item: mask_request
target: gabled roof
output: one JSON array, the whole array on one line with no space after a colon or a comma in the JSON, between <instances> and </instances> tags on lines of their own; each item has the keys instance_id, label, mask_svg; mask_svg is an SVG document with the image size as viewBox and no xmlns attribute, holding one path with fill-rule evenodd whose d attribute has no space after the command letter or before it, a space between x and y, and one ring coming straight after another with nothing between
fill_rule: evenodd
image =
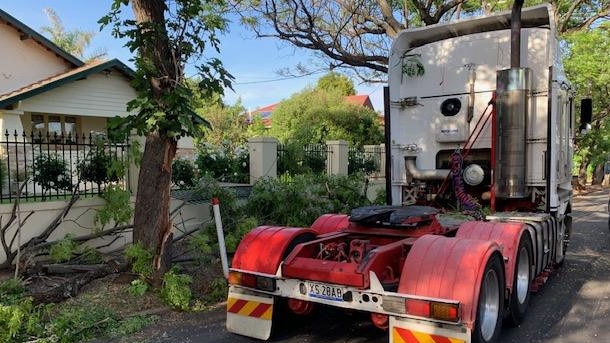
<instances>
[{"instance_id":1,"label":"gabled roof","mask_svg":"<svg viewBox=\"0 0 610 343\"><path fill-rule=\"evenodd\" d=\"M16 29L21 35L21 40L32 39L45 48L51 51L68 62L77 67L84 65L84 62L67 52L51 41L42 35L1 9L0 10L0 22L3 22Z\"/></svg>"},{"instance_id":2,"label":"gabled roof","mask_svg":"<svg viewBox=\"0 0 610 343\"><path fill-rule=\"evenodd\" d=\"M346 96L345 99L349 104L359 105L360 106L367 107L374 110L374 108L370 99L369 95L363 94L365 95L354 95Z\"/></svg>"},{"instance_id":3,"label":"gabled roof","mask_svg":"<svg viewBox=\"0 0 610 343\"><path fill-rule=\"evenodd\" d=\"M257 109L251 112L251 115L260 115L261 118L268 118L276 108L279 104L280 103L273 103L275 104L268 105Z\"/></svg>"},{"instance_id":4,"label":"gabled roof","mask_svg":"<svg viewBox=\"0 0 610 343\"><path fill-rule=\"evenodd\" d=\"M17 102L31 97L80 79L82 79L105 70L114 69L119 71L131 79L134 75L134 71L126 65L117 59L112 60L92 62L70 70L33 83L21 88L5 94L0 94L0 109Z\"/></svg>"}]
</instances>

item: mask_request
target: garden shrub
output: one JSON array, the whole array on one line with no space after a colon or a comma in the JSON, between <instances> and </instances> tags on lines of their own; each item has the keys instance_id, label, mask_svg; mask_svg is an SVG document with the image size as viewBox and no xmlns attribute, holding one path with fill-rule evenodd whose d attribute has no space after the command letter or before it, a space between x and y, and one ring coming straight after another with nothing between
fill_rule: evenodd
<instances>
[{"instance_id":1,"label":"garden shrub","mask_svg":"<svg viewBox=\"0 0 610 343\"><path fill-rule=\"evenodd\" d=\"M139 242L129 245L125 250L125 255L131 263L131 268L133 272L141 276L141 277L148 278L152 276L154 271L153 268L153 253L147 249Z\"/></svg>"},{"instance_id":2,"label":"garden shrub","mask_svg":"<svg viewBox=\"0 0 610 343\"><path fill-rule=\"evenodd\" d=\"M243 147L232 149L228 146L215 146L208 143L204 143L198 147L198 154L195 163L201 174L215 179L222 182L245 183L249 182L249 154L247 149Z\"/></svg>"},{"instance_id":3,"label":"garden shrub","mask_svg":"<svg viewBox=\"0 0 610 343\"><path fill-rule=\"evenodd\" d=\"M328 147L324 144L312 144L303 146L301 143L288 143L278 146L278 165L277 169L278 175L282 175L287 174L291 175L310 174L322 174L326 171L327 151Z\"/></svg>"},{"instance_id":4,"label":"garden shrub","mask_svg":"<svg viewBox=\"0 0 610 343\"><path fill-rule=\"evenodd\" d=\"M348 155L348 174L351 175L358 173L362 173L368 175L376 171L378 168L377 164L374 159L371 155L359 150L354 149L350 149Z\"/></svg>"},{"instance_id":5,"label":"garden shrub","mask_svg":"<svg viewBox=\"0 0 610 343\"><path fill-rule=\"evenodd\" d=\"M197 171L195 165L191 161L184 159L175 159L172 165L172 183L180 189L188 189L194 187L197 179Z\"/></svg>"},{"instance_id":6,"label":"garden shrub","mask_svg":"<svg viewBox=\"0 0 610 343\"><path fill-rule=\"evenodd\" d=\"M347 213L353 208L371 204L366 197L366 184L363 177L359 175L350 177L344 176L309 175L299 175L295 176L285 176L281 178L273 178L261 179L253 186L251 195L245 207L246 214L258 219L259 223L275 225L302 226L310 226L321 214L332 213Z\"/></svg>"},{"instance_id":7,"label":"garden shrub","mask_svg":"<svg viewBox=\"0 0 610 343\"><path fill-rule=\"evenodd\" d=\"M41 186L44 192L53 189L58 191L61 190L71 190L72 186L72 178L66 162L61 157L56 154L41 153L41 154L35 157L33 165L33 181Z\"/></svg>"},{"instance_id":8,"label":"garden shrub","mask_svg":"<svg viewBox=\"0 0 610 343\"><path fill-rule=\"evenodd\" d=\"M80 161L77 167L81 180L95 183L99 185L109 182L117 182L124 174L124 170L117 170L116 165L120 163L114 155L105 149L104 142L102 139L95 142L95 146L82 161Z\"/></svg>"},{"instance_id":9,"label":"garden shrub","mask_svg":"<svg viewBox=\"0 0 610 343\"><path fill-rule=\"evenodd\" d=\"M161 295L168 305L175 309L186 311L190 309L190 302L192 299L192 292L189 285L192 283L192 279L189 275L177 273L172 269L163 276L163 283L161 291Z\"/></svg>"}]
</instances>

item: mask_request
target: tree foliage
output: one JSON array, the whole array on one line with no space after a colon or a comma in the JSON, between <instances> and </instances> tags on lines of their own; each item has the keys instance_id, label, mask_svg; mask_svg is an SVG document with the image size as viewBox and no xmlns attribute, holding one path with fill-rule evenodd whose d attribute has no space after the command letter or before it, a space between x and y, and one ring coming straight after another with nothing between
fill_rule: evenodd
<instances>
[{"instance_id":1,"label":"tree foliage","mask_svg":"<svg viewBox=\"0 0 610 343\"><path fill-rule=\"evenodd\" d=\"M226 30L226 21L223 17L224 0L216 0L203 3L186 0L169 1L159 0L145 0L131 1L136 19L121 19L122 6L129 2L124 0L114 0L110 13L99 20L101 26L112 25L114 37L129 39L125 46L137 54L133 59L137 68L135 78L132 83L139 97L129 103L128 110L137 110L137 113L126 118L116 118L110 125L127 130L134 129L142 135L152 132L171 138L189 135L196 135L202 124L207 125L206 121L193 111L193 93L185 75L185 67L194 63L201 63L193 66L198 73L197 87L203 97L223 94L225 86L230 88L232 77L216 57L206 58L205 53L209 48L219 53L220 45L218 35Z\"/></svg>"},{"instance_id":2,"label":"tree foliage","mask_svg":"<svg viewBox=\"0 0 610 343\"><path fill-rule=\"evenodd\" d=\"M205 142L215 146L226 146L229 148L234 149L245 144L249 135L247 118L244 114L246 109L239 101L233 105L224 105L218 96L217 101L206 104L196 109L197 113L201 114L210 123L210 127L204 129ZM201 139L198 143L202 143Z\"/></svg>"},{"instance_id":3,"label":"tree foliage","mask_svg":"<svg viewBox=\"0 0 610 343\"><path fill-rule=\"evenodd\" d=\"M86 57L85 52L89 46L91 41L95 34L94 32L84 31L77 29L66 31L60 18L52 8L45 8L45 13L51 25L40 28L42 32L48 34L51 41L67 52L80 58L84 58L89 61L101 59L106 56L106 51L102 49L95 50L92 55Z\"/></svg>"},{"instance_id":4,"label":"tree foliage","mask_svg":"<svg viewBox=\"0 0 610 343\"><path fill-rule=\"evenodd\" d=\"M378 144L384 141L376 113L368 108L347 103L344 96L338 94L309 89L303 91L280 103L273 113L273 123L269 131L270 135L277 138L284 143L297 142L304 145L309 144L323 143L327 140L345 140L354 146L361 146L367 144Z\"/></svg>"},{"instance_id":5,"label":"tree foliage","mask_svg":"<svg viewBox=\"0 0 610 343\"><path fill-rule=\"evenodd\" d=\"M332 68L348 68L367 81L384 81L388 69L387 64L392 39L403 29L439 23L471 16L505 10L512 6L512 2L494 0L490 1L456 0L433 1L427 0L361 0L353 1L331 0L322 2L314 0L242 0L236 5L243 24L251 28L257 37L269 37L281 39L297 47L314 51L318 57L324 58L325 63ZM610 12L610 3L606 1L593 2L581 0L572 1L562 0L552 0L560 33L569 32L589 28L600 19L607 19ZM526 7L548 2L535 0L525 2Z\"/></svg>"},{"instance_id":6,"label":"tree foliage","mask_svg":"<svg viewBox=\"0 0 610 343\"><path fill-rule=\"evenodd\" d=\"M610 23L605 23L589 31L576 32L566 36L566 42L564 64L568 77L577 91L578 98L589 97L593 98L593 106L594 120L591 131L585 135L578 135L576 143L577 153L576 160L580 167L579 175L584 178L588 166L602 166L610 157L610 126L608 122L610 115L609 111L610 105L610 56L608 52L610 48Z\"/></svg>"},{"instance_id":7,"label":"tree foliage","mask_svg":"<svg viewBox=\"0 0 610 343\"><path fill-rule=\"evenodd\" d=\"M356 93L353 81L346 76L336 72L330 72L319 79L316 86L316 90L324 91L332 93L336 93L340 95L346 96L355 95Z\"/></svg>"}]
</instances>

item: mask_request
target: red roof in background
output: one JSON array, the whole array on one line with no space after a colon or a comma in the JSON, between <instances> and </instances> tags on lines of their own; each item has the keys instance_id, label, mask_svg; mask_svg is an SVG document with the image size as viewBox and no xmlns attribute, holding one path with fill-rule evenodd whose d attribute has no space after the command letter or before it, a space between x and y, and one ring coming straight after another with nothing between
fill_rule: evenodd
<instances>
[{"instance_id":1,"label":"red roof in background","mask_svg":"<svg viewBox=\"0 0 610 343\"><path fill-rule=\"evenodd\" d=\"M263 117L272 113L279 104L280 103L273 103L275 104L268 105L257 109L251 112L251 114L259 114Z\"/></svg>"},{"instance_id":2,"label":"red roof in background","mask_svg":"<svg viewBox=\"0 0 610 343\"><path fill-rule=\"evenodd\" d=\"M361 106L370 108L370 109L374 110L374 108L371 101L369 96L365 94L366 95L354 95L346 96L345 99L348 103Z\"/></svg>"},{"instance_id":3,"label":"red roof in background","mask_svg":"<svg viewBox=\"0 0 610 343\"><path fill-rule=\"evenodd\" d=\"M271 116L273 112L280 103L273 103L275 104L268 105L249 112L250 119L251 118L256 115L260 116L264 125L267 127L271 127ZM349 104L371 108L369 109L374 110L372 103L369 96L369 95L356 95L346 96L345 99ZM382 121L383 123L383 117L381 117Z\"/></svg>"}]
</instances>

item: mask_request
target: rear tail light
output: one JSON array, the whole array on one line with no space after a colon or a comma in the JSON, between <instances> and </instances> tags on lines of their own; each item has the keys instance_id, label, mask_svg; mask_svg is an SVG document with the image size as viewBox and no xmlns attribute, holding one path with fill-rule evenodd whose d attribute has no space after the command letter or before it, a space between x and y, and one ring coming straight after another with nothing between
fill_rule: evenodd
<instances>
[{"instance_id":1,"label":"rear tail light","mask_svg":"<svg viewBox=\"0 0 610 343\"><path fill-rule=\"evenodd\" d=\"M446 302L423 299L406 298L394 296L384 296L382 306L385 311L398 314L403 314L433 319L450 322L459 322L459 303L455 302Z\"/></svg>"},{"instance_id":2,"label":"rear tail light","mask_svg":"<svg viewBox=\"0 0 610 343\"><path fill-rule=\"evenodd\" d=\"M429 301L414 299L407 299L405 303L406 310L407 314L423 317L430 317L431 312L430 309L430 303Z\"/></svg>"},{"instance_id":3,"label":"rear tail light","mask_svg":"<svg viewBox=\"0 0 610 343\"><path fill-rule=\"evenodd\" d=\"M450 303L416 299L406 299L405 304L407 314L435 319L444 321L455 322L459 322L459 303Z\"/></svg>"},{"instance_id":4,"label":"rear tail light","mask_svg":"<svg viewBox=\"0 0 610 343\"><path fill-rule=\"evenodd\" d=\"M272 278L258 275L252 274L232 270L229 271L228 280L229 284L234 285L238 285L251 288L272 292L276 290L276 280Z\"/></svg>"},{"instance_id":5,"label":"rear tail light","mask_svg":"<svg viewBox=\"0 0 610 343\"><path fill-rule=\"evenodd\" d=\"M446 321L454 322L458 322L459 318L458 304L446 303L442 303L432 302L430 307L431 311L431 317L435 319Z\"/></svg>"}]
</instances>

